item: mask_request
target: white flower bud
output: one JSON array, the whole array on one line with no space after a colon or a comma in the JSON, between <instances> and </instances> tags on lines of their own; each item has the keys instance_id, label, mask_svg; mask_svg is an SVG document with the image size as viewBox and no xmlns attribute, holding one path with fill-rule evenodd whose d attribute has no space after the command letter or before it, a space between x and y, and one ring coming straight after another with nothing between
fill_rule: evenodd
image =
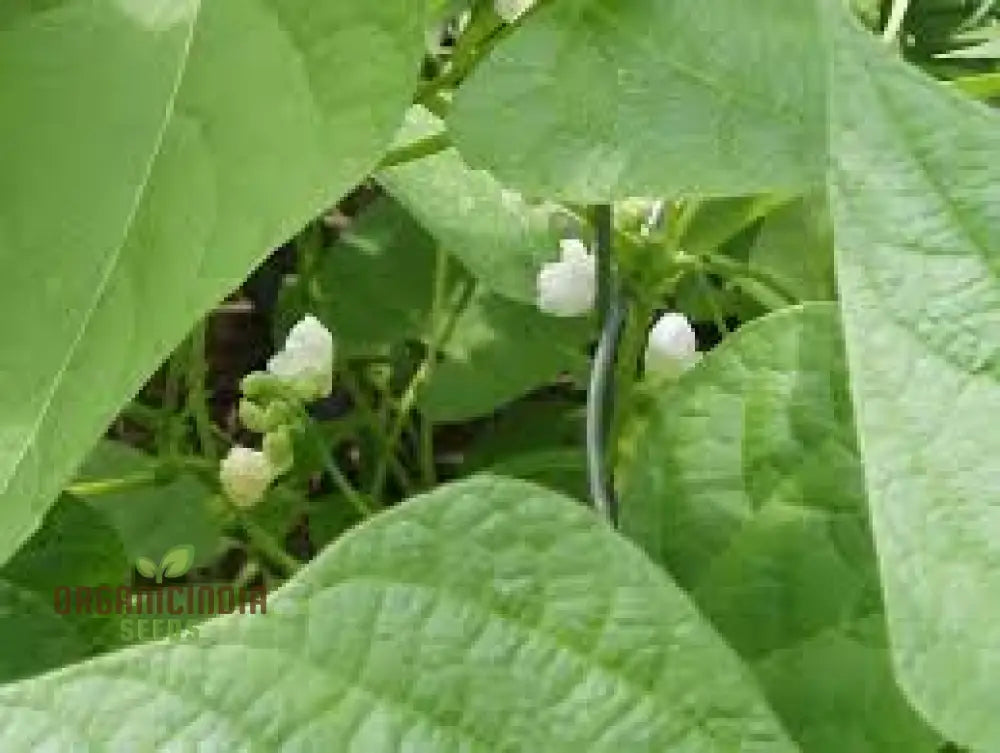
<instances>
[{"instance_id":1,"label":"white flower bud","mask_svg":"<svg viewBox=\"0 0 1000 753\"><path fill-rule=\"evenodd\" d=\"M660 317L650 332L645 355L645 364L647 372L654 372L674 376L678 375L693 365L701 358L697 350L696 334L687 318L680 313L668 313Z\"/></svg>"},{"instance_id":2,"label":"white flower bud","mask_svg":"<svg viewBox=\"0 0 1000 753\"><path fill-rule=\"evenodd\" d=\"M507 23L513 23L516 21L534 5L535 0L495 0L495 8L497 15Z\"/></svg>"},{"instance_id":3,"label":"white flower bud","mask_svg":"<svg viewBox=\"0 0 1000 753\"><path fill-rule=\"evenodd\" d=\"M220 481L226 495L235 506L242 508L250 508L262 499L274 478L274 470L265 453L237 445L231 449L220 465Z\"/></svg>"},{"instance_id":4,"label":"white flower bud","mask_svg":"<svg viewBox=\"0 0 1000 753\"><path fill-rule=\"evenodd\" d=\"M560 261L544 264L537 278L538 294L538 306L544 313L561 317L572 317L585 315L592 310L595 304L597 283L596 258L589 253L581 240L570 239L560 242L562 257Z\"/></svg>"},{"instance_id":5,"label":"white flower bud","mask_svg":"<svg viewBox=\"0 0 1000 753\"><path fill-rule=\"evenodd\" d=\"M292 328L288 335L284 348L268 361L267 368L269 373L285 382L304 400L312 400L328 396L332 390L332 377L334 354L334 346L332 334L313 315L307 315Z\"/></svg>"}]
</instances>

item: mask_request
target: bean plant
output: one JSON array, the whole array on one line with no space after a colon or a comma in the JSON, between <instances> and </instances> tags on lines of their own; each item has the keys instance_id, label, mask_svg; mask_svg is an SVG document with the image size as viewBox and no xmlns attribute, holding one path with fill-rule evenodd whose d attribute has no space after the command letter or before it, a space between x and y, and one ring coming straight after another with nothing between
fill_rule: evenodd
<instances>
[{"instance_id":1,"label":"bean plant","mask_svg":"<svg viewBox=\"0 0 1000 753\"><path fill-rule=\"evenodd\" d=\"M322 751L436 753L933 753L1000 750L1000 126L1000 6L993 0L326 0L7 0L0 9L0 721L0 751ZM267 609L222 608L222 594L251 592ZM207 612L169 600L180 593L221 595ZM141 610L156 595L170 607Z\"/></svg>"}]
</instances>

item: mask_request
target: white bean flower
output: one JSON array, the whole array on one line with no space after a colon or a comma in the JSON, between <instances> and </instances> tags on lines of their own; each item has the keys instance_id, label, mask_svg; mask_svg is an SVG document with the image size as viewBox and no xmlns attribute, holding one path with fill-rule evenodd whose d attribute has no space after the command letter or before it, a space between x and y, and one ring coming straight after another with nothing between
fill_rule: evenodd
<instances>
[{"instance_id":1,"label":"white bean flower","mask_svg":"<svg viewBox=\"0 0 1000 753\"><path fill-rule=\"evenodd\" d=\"M307 315L292 328L288 335L283 349L268 360L267 369L269 373L285 382L304 400L313 400L328 396L332 390L334 351L334 344L332 335L315 316Z\"/></svg>"},{"instance_id":2,"label":"white bean flower","mask_svg":"<svg viewBox=\"0 0 1000 753\"><path fill-rule=\"evenodd\" d=\"M697 344L695 331L686 317L679 313L668 313L661 316L650 331L645 356L645 364L647 372L676 376L689 368L697 362L701 356L697 351Z\"/></svg>"},{"instance_id":3,"label":"white bean flower","mask_svg":"<svg viewBox=\"0 0 1000 753\"><path fill-rule=\"evenodd\" d=\"M498 16L508 23L514 23L535 4L535 0L495 0L495 9Z\"/></svg>"},{"instance_id":4,"label":"white bean flower","mask_svg":"<svg viewBox=\"0 0 1000 753\"><path fill-rule=\"evenodd\" d=\"M573 317L585 315L592 310L595 304L597 285L596 259L581 241L576 239L561 240L561 260L544 264L537 278L538 298L538 306L544 313L561 317Z\"/></svg>"},{"instance_id":5,"label":"white bean flower","mask_svg":"<svg viewBox=\"0 0 1000 753\"><path fill-rule=\"evenodd\" d=\"M231 449L220 465L220 481L226 495L235 506L242 508L250 508L261 500L274 479L274 470L267 456L262 452L237 445Z\"/></svg>"}]
</instances>

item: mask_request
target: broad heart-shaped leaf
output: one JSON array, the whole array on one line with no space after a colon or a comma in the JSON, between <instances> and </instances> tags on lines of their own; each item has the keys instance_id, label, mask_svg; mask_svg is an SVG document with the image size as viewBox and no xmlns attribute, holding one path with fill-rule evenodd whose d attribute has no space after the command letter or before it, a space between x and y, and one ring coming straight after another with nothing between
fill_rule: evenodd
<instances>
[{"instance_id":1,"label":"broad heart-shaped leaf","mask_svg":"<svg viewBox=\"0 0 1000 753\"><path fill-rule=\"evenodd\" d=\"M934 753L938 739L916 715L894 683L886 638L875 557L868 527L862 471L857 451L839 326L834 303L789 309L746 325L657 399L622 493L622 526L690 592L701 609L753 668L786 727L806 753L882 753L893 750Z\"/></svg>"},{"instance_id":2,"label":"broad heart-shaped leaf","mask_svg":"<svg viewBox=\"0 0 1000 753\"><path fill-rule=\"evenodd\" d=\"M950 738L981 751L1000 749L1000 717L995 712L1000 690L1000 535L1000 307L1000 118L891 59L873 43L847 30L837 39L831 129L833 160L830 179L837 248L836 259L854 403L898 678L918 708Z\"/></svg>"},{"instance_id":3,"label":"broad heart-shaped leaf","mask_svg":"<svg viewBox=\"0 0 1000 753\"><path fill-rule=\"evenodd\" d=\"M537 297L536 277L542 265L559 257L557 207L551 203L529 204L519 193L504 188L489 172L468 167L454 148L379 173L378 179L388 192L401 202L432 236L478 280L492 291L521 302L533 304ZM399 137L403 143L441 131L444 125L423 107L415 107L409 112L406 125Z\"/></svg>"},{"instance_id":4,"label":"broad heart-shaped leaf","mask_svg":"<svg viewBox=\"0 0 1000 753\"><path fill-rule=\"evenodd\" d=\"M459 151L471 166L490 168L501 182L535 195L588 202L627 197L686 193L729 196L773 190L791 190L821 182L825 144L825 65L816 0L736 2L732 0L561 0L541 9L496 50L459 90L450 122Z\"/></svg>"},{"instance_id":5,"label":"broad heart-shaped leaf","mask_svg":"<svg viewBox=\"0 0 1000 753\"><path fill-rule=\"evenodd\" d=\"M739 662L680 591L654 564L576 503L529 484L486 476L440 489L354 529L269 600L266 614L231 615L204 625L196 641L147 645L0 690L0 722L6 749L94 750L123 751L180 749L391 752L577 753L689 751L693 753L790 753L794 750Z\"/></svg>"},{"instance_id":6,"label":"broad heart-shaped leaf","mask_svg":"<svg viewBox=\"0 0 1000 753\"><path fill-rule=\"evenodd\" d=\"M240 282L264 255L363 176L391 137L410 98L422 42L421 2L384 3L214 0L97 0L85 3L17 3L22 11L4 15L0 53L0 84L6 116L0 122L0 264L4 285L0 328L0 562L37 526L45 508L114 415L197 318Z\"/></svg>"}]
</instances>

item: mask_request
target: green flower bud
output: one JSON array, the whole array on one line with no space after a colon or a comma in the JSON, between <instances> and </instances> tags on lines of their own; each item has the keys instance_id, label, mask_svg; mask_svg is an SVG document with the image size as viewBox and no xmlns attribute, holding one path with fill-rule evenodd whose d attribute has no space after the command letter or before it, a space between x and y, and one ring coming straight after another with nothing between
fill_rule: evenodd
<instances>
[{"instance_id":1,"label":"green flower bud","mask_svg":"<svg viewBox=\"0 0 1000 753\"><path fill-rule=\"evenodd\" d=\"M270 428L268 424L268 413L256 403L249 399L243 398L239 404L239 417L242 424L249 430L260 433L264 433Z\"/></svg>"},{"instance_id":2,"label":"green flower bud","mask_svg":"<svg viewBox=\"0 0 1000 753\"><path fill-rule=\"evenodd\" d=\"M277 477L290 471L294 463L294 453L292 435L286 427L266 434L263 440L263 452Z\"/></svg>"}]
</instances>

